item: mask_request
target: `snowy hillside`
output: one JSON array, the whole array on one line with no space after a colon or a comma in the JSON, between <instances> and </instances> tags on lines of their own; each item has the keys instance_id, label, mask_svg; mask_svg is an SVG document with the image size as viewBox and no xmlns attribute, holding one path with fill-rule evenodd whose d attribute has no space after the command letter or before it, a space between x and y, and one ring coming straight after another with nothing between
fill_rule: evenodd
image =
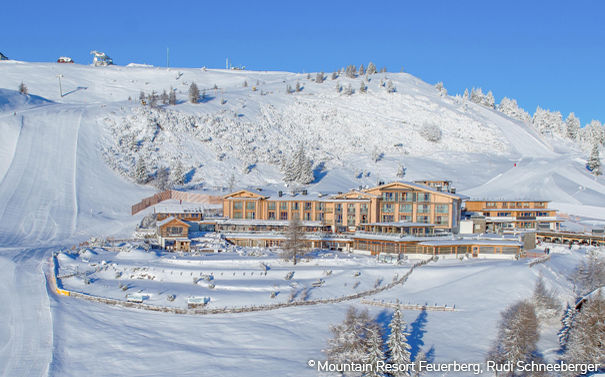
<instances>
[{"instance_id":1,"label":"snowy hillside","mask_svg":"<svg viewBox=\"0 0 605 377\"><path fill-rule=\"evenodd\" d=\"M284 185L281 167L301 144L313 162L316 178L309 190L337 191L394 179L400 163L408 169L405 179L451 179L459 190L474 197L548 198L566 212L592 217L604 217L605 189L602 179L595 180L585 168L585 153L567 141L541 135L524 123L464 99L445 95L434 87L406 73L379 73L352 78L326 74L322 83L316 81L317 75L271 72L110 66L96 67L68 64L0 61L1 110L0 117L0 217L15 220L0 224L0 239L8 244L55 240L99 234L100 230L118 233L128 232L122 221L133 223L128 214L129 205L153 191L153 180L159 168L182 169L187 186L218 191L228 187L232 175L237 186ZM159 94L176 88L177 105L142 106L138 100L140 92ZM187 91L194 81L205 95L200 104L187 103ZM136 161L144 161L149 185L135 185ZM32 95L24 96L15 91L22 81ZM427 127L438 134L427 137ZM62 97L57 75L61 73ZM107 220L119 220L112 226ZM395 91L389 92L390 81Z\"/></svg>"}]
</instances>

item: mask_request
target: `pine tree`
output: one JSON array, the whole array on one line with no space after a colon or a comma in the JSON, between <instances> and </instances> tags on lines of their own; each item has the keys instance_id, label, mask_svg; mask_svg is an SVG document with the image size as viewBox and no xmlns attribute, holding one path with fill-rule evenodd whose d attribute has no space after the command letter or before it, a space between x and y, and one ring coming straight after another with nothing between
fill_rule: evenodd
<instances>
[{"instance_id":1,"label":"pine tree","mask_svg":"<svg viewBox=\"0 0 605 377\"><path fill-rule=\"evenodd\" d=\"M357 363L362 363L367 356L366 340L367 338L367 330L370 326L371 322L367 309L363 311L358 311L353 307L349 307L344 320L341 324L331 327L332 338L328 340L328 346L325 351L329 362L334 364Z\"/></svg>"},{"instance_id":2,"label":"pine tree","mask_svg":"<svg viewBox=\"0 0 605 377\"><path fill-rule=\"evenodd\" d=\"M232 173L229 179L228 184L229 192L233 192L233 190L235 186L236 181L234 173Z\"/></svg>"},{"instance_id":3,"label":"pine tree","mask_svg":"<svg viewBox=\"0 0 605 377\"><path fill-rule=\"evenodd\" d=\"M580 127L580 121L575 115L572 111L568 116L565 122L566 126L566 134L569 139L574 140L574 141L578 139Z\"/></svg>"},{"instance_id":4,"label":"pine tree","mask_svg":"<svg viewBox=\"0 0 605 377\"><path fill-rule=\"evenodd\" d=\"M142 91L140 91L139 97L139 101L143 104L145 104L146 94Z\"/></svg>"},{"instance_id":5,"label":"pine tree","mask_svg":"<svg viewBox=\"0 0 605 377\"><path fill-rule=\"evenodd\" d=\"M142 184L146 184L149 180L149 175L145 162L143 158L139 158L135 166L135 179L137 183Z\"/></svg>"},{"instance_id":6,"label":"pine tree","mask_svg":"<svg viewBox=\"0 0 605 377\"><path fill-rule=\"evenodd\" d=\"M315 81L317 83L323 83L324 81L324 72L319 72L321 73L317 73Z\"/></svg>"},{"instance_id":7,"label":"pine tree","mask_svg":"<svg viewBox=\"0 0 605 377\"><path fill-rule=\"evenodd\" d=\"M190 102L195 104L199 102L200 92L195 82L191 82L193 83L190 85L188 94L189 96L189 100Z\"/></svg>"},{"instance_id":8,"label":"pine tree","mask_svg":"<svg viewBox=\"0 0 605 377\"><path fill-rule=\"evenodd\" d=\"M295 87L295 91L298 92L300 92L302 90L300 82L297 82Z\"/></svg>"},{"instance_id":9,"label":"pine tree","mask_svg":"<svg viewBox=\"0 0 605 377\"><path fill-rule=\"evenodd\" d=\"M601 169L601 163L599 153L599 147L597 143L596 142L593 146L591 154L586 166L592 173L593 175L598 176L602 174Z\"/></svg>"},{"instance_id":10,"label":"pine tree","mask_svg":"<svg viewBox=\"0 0 605 377\"><path fill-rule=\"evenodd\" d=\"M178 160L176 167L171 172L173 185L182 185L184 184L186 179L185 174L185 172L182 163Z\"/></svg>"},{"instance_id":11,"label":"pine tree","mask_svg":"<svg viewBox=\"0 0 605 377\"><path fill-rule=\"evenodd\" d=\"M284 170L284 182L295 182L301 184L307 184L313 182L314 178L312 167L312 163L306 156L303 145L301 145L290 161L285 165Z\"/></svg>"},{"instance_id":12,"label":"pine tree","mask_svg":"<svg viewBox=\"0 0 605 377\"><path fill-rule=\"evenodd\" d=\"M336 84L336 92L339 93L342 91L342 87L338 81Z\"/></svg>"},{"instance_id":13,"label":"pine tree","mask_svg":"<svg viewBox=\"0 0 605 377\"><path fill-rule=\"evenodd\" d=\"M349 96L353 94L354 92L354 91L351 84L349 83L345 89L344 92L345 95L349 95Z\"/></svg>"},{"instance_id":14,"label":"pine tree","mask_svg":"<svg viewBox=\"0 0 605 377\"><path fill-rule=\"evenodd\" d=\"M599 290L583 303L581 309L576 315L570 330L565 355L564 353L563 360L568 363L595 364L601 364L601 369L605 364L605 300Z\"/></svg>"},{"instance_id":15,"label":"pine tree","mask_svg":"<svg viewBox=\"0 0 605 377\"><path fill-rule=\"evenodd\" d=\"M387 92L389 93L393 93L397 90L396 89L392 81L390 80L389 80L386 85Z\"/></svg>"},{"instance_id":16,"label":"pine tree","mask_svg":"<svg viewBox=\"0 0 605 377\"><path fill-rule=\"evenodd\" d=\"M525 110L519 107L515 99L510 99L504 96L503 98L498 106L497 110L510 117L527 123L531 122L532 118Z\"/></svg>"},{"instance_id":17,"label":"pine tree","mask_svg":"<svg viewBox=\"0 0 605 377\"><path fill-rule=\"evenodd\" d=\"M24 83L22 82L21 82L18 88L19 93L22 94L27 95L28 93L28 89Z\"/></svg>"},{"instance_id":18,"label":"pine tree","mask_svg":"<svg viewBox=\"0 0 605 377\"><path fill-rule=\"evenodd\" d=\"M169 101L169 97L166 91L167 90L163 90L162 95L161 93L161 98L162 104L167 105Z\"/></svg>"},{"instance_id":19,"label":"pine tree","mask_svg":"<svg viewBox=\"0 0 605 377\"><path fill-rule=\"evenodd\" d=\"M366 352L364 363L368 365L372 365L372 370L367 373L366 376L371 377L379 377L384 375L378 370L378 365L384 363L385 357L382 334L380 327L376 323L372 323L367 329Z\"/></svg>"},{"instance_id":20,"label":"pine tree","mask_svg":"<svg viewBox=\"0 0 605 377\"><path fill-rule=\"evenodd\" d=\"M376 65L375 67L374 63L370 62L368 65L366 72L369 75L375 74L377 72Z\"/></svg>"},{"instance_id":21,"label":"pine tree","mask_svg":"<svg viewBox=\"0 0 605 377\"><path fill-rule=\"evenodd\" d=\"M463 99L465 100L469 100L469 93L467 88L466 88L463 95Z\"/></svg>"},{"instance_id":22,"label":"pine tree","mask_svg":"<svg viewBox=\"0 0 605 377\"><path fill-rule=\"evenodd\" d=\"M176 101L177 102L175 90L171 87L169 96L169 100L168 101L170 105L176 105Z\"/></svg>"},{"instance_id":23,"label":"pine tree","mask_svg":"<svg viewBox=\"0 0 605 377\"><path fill-rule=\"evenodd\" d=\"M389 324L390 333L387 340L387 344L390 363L400 365L407 365L411 363L410 345L406 342L409 335L405 330L406 325L398 305ZM392 377L407 376L411 374L406 370L400 370L397 372L393 372Z\"/></svg>"},{"instance_id":24,"label":"pine tree","mask_svg":"<svg viewBox=\"0 0 605 377\"><path fill-rule=\"evenodd\" d=\"M358 74L361 76L365 74L365 69L363 64L361 64L359 68Z\"/></svg>"},{"instance_id":25,"label":"pine tree","mask_svg":"<svg viewBox=\"0 0 605 377\"><path fill-rule=\"evenodd\" d=\"M158 97L157 93L153 90L148 96L147 100L148 104L151 108L156 108L157 106Z\"/></svg>"},{"instance_id":26,"label":"pine tree","mask_svg":"<svg viewBox=\"0 0 605 377\"><path fill-rule=\"evenodd\" d=\"M490 108L495 108L495 99L491 90L489 92L488 90L487 96L486 94L484 105Z\"/></svg>"},{"instance_id":27,"label":"pine tree","mask_svg":"<svg viewBox=\"0 0 605 377\"><path fill-rule=\"evenodd\" d=\"M155 184L155 185L160 191L164 191L170 188L171 188L171 186L169 178L170 174L169 169L164 167L159 167L156 173Z\"/></svg>"},{"instance_id":28,"label":"pine tree","mask_svg":"<svg viewBox=\"0 0 605 377\"><path fill-rule=\"evenodd\" d=\"M398 178L403 178L405 175L407 170L403 164L399 164L398 169L396 176Z\"/></svg>"},{"instance_id":29,"label":"pine tree","mask_svg":"<svg viewBox=\"0 0 605 377\"><path fill-rule=\"evenodd\" d=\"M362 79L360 86L360 93L366 93L367 91L367 87L364 81Z\"/></svg>"}]
</instances>

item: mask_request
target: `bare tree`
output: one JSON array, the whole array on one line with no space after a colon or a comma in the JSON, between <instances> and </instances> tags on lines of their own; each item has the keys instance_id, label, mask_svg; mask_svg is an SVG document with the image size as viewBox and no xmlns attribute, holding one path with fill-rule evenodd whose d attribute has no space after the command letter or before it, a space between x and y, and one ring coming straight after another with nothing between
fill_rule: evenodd
<instances>
[{"instance_id":1,"label":"bare tree","mask_svg":"<svg viewBox=\"0 0 605 377\"><path fill-rule=\"evenodd\" d=\"M293 215L289 223L287 231L285 245L284 250L282 253L282 258L287 261L292 260L294 265L296 265L299 257L303 255L304 242L303 237L304 236L302 224L299 218L295 215Z\"/></svg>"},{"instance_id":2,"label":"bare tree","mask_svg":"<svg viewBox=\"0 0 605 377\"><path fill-rule=\"evenodd\" d=\"M341 324L330 327L332 338L328 340L328 347L324 352L326 353L329 361L336 364L355 363L362 363L367 357L367 348L368 330L373 322L370 318L367 310L359 311L353 307L349 307L344 320Z\"/></svg>"},{"instance_id":3,"label":"bare tree","mask_svg":"<svg viewBox=\"0 0 605 377\"><path fill-rule=\"evenodd\" d=\"M561 309L561 303L555 298L555 294L550 290L546 288L543 278L540 276L536 282L532 298L532 300L535 306L537 315L540 320L552 319L558 315Z\"/></svg>"},{"instance_id":4,"label":"bare tree","mask_svg":"<svg viewBox=\"0 0 605 377\"><path fill-rule=\"evenodd\" d=\"M155 184L155 185L159 190L164 191L170 188L170 184L169 175L170 177L169 169L164 167L159 167L156 173Z\"/></svg>"}]
</instances>

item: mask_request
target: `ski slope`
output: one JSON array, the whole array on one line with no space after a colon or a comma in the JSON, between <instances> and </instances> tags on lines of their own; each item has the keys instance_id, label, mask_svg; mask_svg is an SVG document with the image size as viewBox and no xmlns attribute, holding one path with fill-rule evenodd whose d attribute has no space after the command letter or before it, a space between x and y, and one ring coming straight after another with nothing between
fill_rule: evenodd
<instances>
[{"instance_id":1,"label":"ski slope","mask_svg":"<svg viewBox=\"0 0 605 377\"><path fill-rule=\"evenodd\" d=\"M221 376L256 375L317 375L305 366L307 358L321 358L330 325L341 321L347 305L289 309L277 312L203 318L130 311L48 295L43 273L49 253L96 236L129 236L142 215L130 216L130 205L157 191L150 185L138 185L131 179L136 159L145 158L151 170L182 161L190 176L186 187L222 192L233 174L239 187L262 186L285 190L279 163L303 143L316 166L316 181L307 187L309 191L334 192L394 179L400 163L407 167L405 179L451 179L460 192L475 198L546 199L566 214L583 217L579 221L597 223L605 221L605 181L586 172L584 152L572 145L540 135L528 126L489 109L439 94L433 86L403 72L372 75L367 94L357 92L361 79L340 78L319 84L308 79L306 74L143 67L93 67L71 64L1 61L0 66L0 297L0 315L7 320L0 324L0 374L8 376L66 376L119 374L126 367L134 375L199 374L200 369ZM413 278L408 285L383 298L392 299L449 301L449 296L470 307L477 297L485 302L448 320L448 314L430 314L423 331L425 346L435 345L435 360L475 359L485 352L502 306L526 294L537 272L521 265L492 262L455 268L448 264L428 268ZM138 104L139 91L158 92L176 87L179 104L163 110L151 110ZM194 105L186 102L189 83L194 82L208 94L205 102ZM436 124L442 129L442 141L430 142L419 134L424 124ZM336 91L336 82L357 90L350 97ZM286 94L285 87L299 82L304 86L300 93ZM388 94L380 83L392 79L398 92ZM14 91L23 80L33 95L24 96ZM509 287L496 295L489 288L495 285ZM552 333L544 339L545 348L553 348ZM63 93L59 93L57 74L62 74ZM384 319L389 313L373 309L372 313ZM468 340L466 347L456 348L461 337ZM371 158L375 150L383 155L377 162ZM570 286L560 286L562 293L569 294ZM406 313L412 322L419 313ZM574 264L572 255L560 258Z\"/></svg>"}]
</instances>

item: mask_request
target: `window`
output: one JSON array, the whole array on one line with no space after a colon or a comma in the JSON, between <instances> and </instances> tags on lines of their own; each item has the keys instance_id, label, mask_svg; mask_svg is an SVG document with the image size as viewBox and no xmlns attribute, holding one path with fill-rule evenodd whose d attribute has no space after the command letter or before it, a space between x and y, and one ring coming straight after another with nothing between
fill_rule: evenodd
<instances>
[{"instance_id":1,"label":"window","mask_svg":"<svg viewBox=\"0 0 605 377\"><path fill-rule=\"evenodd\" d=\"M337 212L341 212L342 210L342 204L339 203L335 205L335 211Z\"/></svg>"},{"instance_id":2,"label":"window","mask_svg":"<svg viewBox=\"0 0 605 377\"><path fill-rule=\"evenodd\" d=\"M310 211L312 208L312 203L310 202L305 202L304 205L304 210L306 211Z\"/></svg>"},{"instance_id":3,"label":"window","mask_svg":"<svg viewBox=\"0 0 605 377\"><path fill-rule=\"evenodd\" d=\"M276 216L275 211L269 211L268 214L268 219L271 220L275 220L276 218Z\"/></svg>"},{"instance_id":4,"label":"window","mask_svg":"<svg viewBox=\"0 0 605 377\"><path fill-rule=\"evenodd\" d=\"M311 213L309 212L305 212L303 218L304 220L309 221L311 220Z\"/></svg>"},{"instance_id":5,"label":"window","mask_svg":"<svg viewBox=\"0 0 605 377\"><path fill-rule=\"evenodd\" d=\"M178 235L182 234L183 230L183 228L181 227L169 227L167 228L168 234L173 235Z\"/></svg>"},{"instance_id":6,"label":"window","mask_svg":"<svg viewBox=\"0 0 605 377\"><path fill-rule=\"evenodd\" d=\"M448 217L446 216L436 216L435 220L435 224L438 225L448 225Z\"/></svg>"},{"instance_id":7,"label":"window","mask_svg":"<svg viewBox=\"0 0 605 377\"><path fill-rule=\"evenodd\" d=\"M336 217L336 223L338 224L342 224L342 214L337 214Z\"/></svg>"},{"instance_id":8,"label":"window","mask_svg":"<svg viewBox=\"0 0 605 377\"><path fill-rule=\"evenodd\" d=\"M299 202L293 202L292 205L292 209L294 210L298 210L299 208Z\"/></svg>"},{"instance_id":9,"label":"window","mask_svg":"<svg viewBox=\"0 0 605 377\"><path fill-rule=\"evenodd\" d=\"M429 213L430 211L431 206L429 205L423 204L419 204L417 207L417 212L420 213Z\"/></svg>"},{"instance_id":10,"label":"window","mask_svg":"<svg viewBox=\"0 0 605 377\"><path fill-rule=\"evenodd\" d=\"M316 221L323 221L324 217L324 214L322 213L316 213L315 218Z\"/></svg>"},{"instance_id":11,"label":"window","mask_svg":"<svg viewBox=\"0 0 605 377\"><path fill-rule=\"evenodd\" d=\"M354 226L355 224L355 214L351 215L352 214L348 214L347 217L347 225L350 226Z\"/></svg>"},{"instance_id":12,"label":"window","mask_svg":"<svg viewBox=\"0 0 605 377\"><path fill-rule=\"evenodd\" d=\"M417 201L420 202L430 202L430 193L418 193L417 197Z\"/></svg>"},{"instance_id":13,"label":"window","mask_svg":"<svg viewBox=\"0 0 605 377\"><path fill-rule=\"evenodd\" d=\"M412 221L412 216L410 215L399 215L399 221L410 222Z\"/></svg>"},{"instance_id":14,"label":"window","mask_svg":"<svg viewBox=\"0 0 605 377\"><path fill-rule=\"evenodd\" d=\"M392 215L382 215L382 222L393 222L394 220L394 216Z\"/></svg>"},{"instance_id":15,"label":"window","mask_svg":"<svg viewBox=\"0 0 605 377\"><path fill-rule=\"evenodd\" d=\"M393 208L393 204L389 204L385 203L382 206L382 212L387 213L392 213L394 211Z\"/></svg>"},{"instance_id":16,"label":"window","mask_svg":"<svg viewBox=\"0 0 605 377\"><path fill-rule=\"evenodd\" d=\"M383 192L382 196L382 200L385 201L393 201L394 199L394 193L392 192Z\"/></svg>"},{"instance_id":17,"label":"window","mask_svg":"<svg viewBox=\"0 0 605 377\"><path fill-rule=\"evenodd\" d=\"M350 213L355 214L356 209L355 208L355 204L348 204L347 207L347 211L349 215L352 214Z\"/></svg>"},{"instance_id":18,"label":"window","mask_svg":"<svg viewBox=\"0 0 605 377\"><path fill-rule=\"evenodd\" d=\"M280 202L280 210L287 210L287 202Z\"/></svg>"},{"instance_id":19,"label":"window","mask_svg":"<svg viewBox=\"0 0 605 377\"><path fill-rule=\"evenodd\" d=\"M417 216L417 222L422 223L429 223L429 216Z\"/></svg>"},{"instance_id":20,"label":"window","mask_svg":"<svg viewBox=\"0 0 605 377\"><path fill-rule=\"evenodd\" d=\"M415 197L416 197L415 193L411 192L406 192L401 194L401 201L410 202L415 201Z\"/></svg>"},{"instance_id":21,"label":"window","mask_svg":"<svg viewBox=\"0 0 605 377\"><path fill-rule=\"evenodd\" d=\"M363 214L367 214L368 212L368 205L364 203L360 205L360 213Z\"/></svg>"},{"instance_id":22,"label":"window","mask_svg":"<svg viewBox=\"0 0 605 377\"><path fill-rule=\"evenodd\" d=\"M241 201L234 201L233 206L234 210L241 210L243 207L243 205Z\"/></svg>"},{"instance_id":23,"label":"window","mask_svg":"<svg viewBox=\"0 0 605 377\"><path fill-rule=\"evenodd\" d=\"M255 208L255 202L246 202L246 209L249 210L254 210Z\"/></svg>"},{"instance_id":24,"label":"window","mask_svg":"<svg viewBox=\"0 0 605 377\"><path fill-rule=\"evenodd\" d=\"M235 211L233 214L233 218L236 219L242 219L242 212L240 211Z\"/></svg>"},{"instance_id":25,"label":"window","mask_svg":"<svg viewBox=\"0 0 605 377\"><path fill-rule=\"evenodd\" d=\"M253 211L249 212L247 212L246 215L246 219L255 219L255 212Z\"/></svg>"},{"instance_id":26,"label":"window","mask_svg":"<svg viewBox=\"0 0 605 377\"><path fill-rule=\"evenodd\" d=\"M268 202L268 209L271 210L275 210L276 208L276 203L274 202Z\"/></svg>"},{"instance_id":27,"label":"window","mask_svg":"<svg viewBox=\"0 0 605 377\"><path fill-rule=\"evenodd\" d=\"M316 210L319 211L323 211L325 208L325 203L321 202L317 202L316 205Z\"/></svg>"},{"instance_id":28,"label":"window","mask_svg":"<svg viewBox=\"0 0 605 377\"><path fill-rule=\"evenodd\" d=\"M412 204L400 204L399 207L399 212L402 213L412 213Z\"/></svg>"},{"instance_id":29,"label":"window","mask_svg":"<svg viewBox=\"0 0 605 377\"><path fill-rule=\"evenodd\" d=\"M439 204L435 206L435 212L438 213L449 213L449 205L447 204Z\"/></svg>"},{"instance_id":30,"label":"window","mask_svg":"<svg viewBox=\"0 0 605 377\"><path fill-rule=\"evenodd\" d=\"M496 202L486 202L486 208L496 208Z\"/></svg>"},{"instance_id":31,"label":"window","mask_svg":"<svg viewBox=\"0 0 605 377\"><path fill-rule=\"evenodd\" d=\"M361 216L360 223L366 223L368 222L368 218L367 215L363 214Z\"/></svg>"},{"instance_id":32,"label":"window","mask_svg":"<svg viewBox=\"0 0 605 377\"><path fill-rule=\"evenodd\" d=\"M281 211L280 214L280 220L288 220L288 215L287 211Z\"/></svg>"}]
</instances>

